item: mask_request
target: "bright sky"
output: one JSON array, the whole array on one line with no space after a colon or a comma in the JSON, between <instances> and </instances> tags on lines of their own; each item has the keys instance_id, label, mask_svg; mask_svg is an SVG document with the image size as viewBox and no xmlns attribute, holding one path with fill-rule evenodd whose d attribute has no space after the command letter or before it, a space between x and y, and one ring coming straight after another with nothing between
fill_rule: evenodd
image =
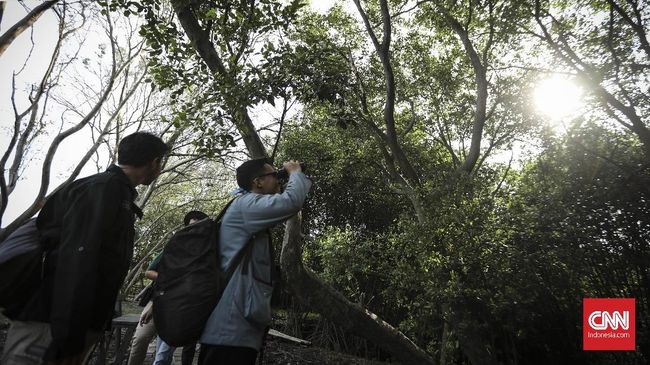
<instances>
[{"instance_id":1,"label":"bright sky","mask_svg":"<svg viewBox=\"0 0 650 365\"><path fill-rule=\"evenodd\" d=\"M0 58L0 153L4 153L13 125L13 110L11 105L12 73L20 71L31 49L32 55L24 70L16 77L17 90L16 95L19 112L27 106L26 99L29 85L37 83L46 67L56 39L57 29L57 17L49 10L39 19L31 29L26 31L14 41ZM581 92L571 81L565 78L554 77L538 85L534 92L537 107L540 112L548 116L550 121L558 121L579 109ZM2 222L3 226L19 215L32 202L40 183L40 161L37 157L45 155L45 150L33 150L31 156L36 156L24 173L21 181L10 197L10 203ZM88 135L80 132L62 143L56 155L50 187L53 188L66 178L80 156L80 148L86 149L91 145ZM0 27L0 33L4 32L26 14L27 10L16 1L8 1ZM107 43L98 32L85 33L86 42L79 57L94 57L99 43ZM312 0L310 6L319 13L324 13L332 7L335 1L331 0ZM251 114L261 120L267 119L271 111L262 109L252 110ZM79 177L97 172L89 162ZM50 120L58 121L57 109L48 108ZM352 1L346 1L345 6L350 13L357 14ZM23 2L31 9L41 2L33 0ZM495 157L507 162L511 156L509 152L501 158ZM46 149L50 142L44 136L42 144ZM36 45L32 51L30 39L32 37Z\"/></svg>"},{"instance_id":2,"label":"bright sky","mask_svg":"<svg viewBox=\"0 0 650 365\"><path fill-rule=\"evenodd\" d=\"M31 28L25 31L11 44L0 58L0 151L4 152L9 142L14 122L14 111L11 103L12 83L12 75L16 72L16 101L18 112L22 112L27 108L29 91L32 86L38 84L50 60L58 32L58 19L52 10L44 13ZM14 192L10 195L8 208L1 224L6 225L32 203L40 187L41 177L41 162L54 136L61 126L63 108L51 100L47 106L44 120L51 125L46 135L40 136L28 156L32 159L24 170ZM53 161L49 189L53 189L66 179L76 164L92 144L89 130L85 128L61 142ZM79 65L84 58L98 59L96 54L101 43L108 44L106 36L102 36L100 28L78 33L72 36L81 37L83 44L75 64ZM87 100L74 88L83 86L68 77L63 77L57 93L82 111L88 111L90 107ZM17 1L8 1L0 27L0 33L5 31L27 14L27 10ZM89 69L73 66L74 74L90 85L98 85L102 76L97 74L91 65ZM91 160L82 171L79 178L97 172ZM70 58L77 48L66 47L62 48L62 59ZM67 116L69 121L64 128L69 128L72 122L76 123L81 119L68 111ZM25 5L31 9L40 3L39 1L24 1ZM78 44L78 40L72 40L71 44ZM33 47L30 38L34 40L35 47ZM11 165L12 155L7 165Z\"/></svg>"},{"instance_id":3,"label":"bright sky","mask_svg":"<svg viewBox=\"0 0 650 365\"><path fill-rule=\"evenodd\" d=\"M11 103L12 81L12 74L20 70L31 49L31 36L39 46L33 48L31 60L16 80L16 101L20 112L27 106L26 99L28 84L37 83L39 78L46 66L56 40L56 24L56 17L51 12L47 12L41 17L32 30L25 31L11 44L0 58L0 101L0 150L3 154L9 142L14 120L14 113ZM10 202L3 223L3 227L7 224L32 202L40 182L40 175L28 170L26 176L26 183L19 183L10 197ZM9 1L6 6L0 26L0 32L4 32L27 13L17 1ZM39 2L33 1L25 1L30 8L34 6Z\"/></svg>"},{"instance_id":4,"label":"bright sky","mask_svg":"<svg viewBox=\"0 0 650 365\"><path fill-rule=\"evenodd\" d=\"M559 75L555 75L539 83L534 92L534 98L537 109L543 114L550 118L553 123L561 123L561 120L570 116L581 110L584 106L582 100L583 91L570 77Z\"/></svg>"},{"instance_id":5,"label":"bright sky","mask_svg":"<svg viewBox=\"0 0 650 365\"><path fill-rule=\"evenodd\" d=\"M43 14L33 26L21 34L8 48L0 58L0 153L4 153L9 143L14 121L14 111L11 103L12 83L12 75L26 65L16 78L16 102L20 113L28 106L27 97L30 85L38 83L49 61L56 39L58 20L51 10ZM51 138L43 137L41 147L37 146L30 154L35 157L25 171L11 196L7 210L2 221L2 226L6 226L31 204L40 185L40 161L39 156L43 156ZM80 132L65 140L59 148L52 166L52 179L50 183L51 190L66 178L80 157L79 151L88 149L91 145L87 134ZM4 32L27 14L28 10L16 1L8 1L0 25L0 34ZM98 34L87 34L86 42L80 56L93 56L98 44L107 42ZM324 13L333 5L334 1L328 0L311 1L311 7L318 12ZM90 161L79 177L86 176L96 172ZM28 0L23 2L30 10L42 1ZM58 120L57 111L51 109L49 120ZM260 116L268 112L264 110L254 110L251 114ZM31 51L30 61L24 63ZM31 37L36 46L32 49ZM7 166L12 162L11 157Z\"/></svg>"}]
</instances>

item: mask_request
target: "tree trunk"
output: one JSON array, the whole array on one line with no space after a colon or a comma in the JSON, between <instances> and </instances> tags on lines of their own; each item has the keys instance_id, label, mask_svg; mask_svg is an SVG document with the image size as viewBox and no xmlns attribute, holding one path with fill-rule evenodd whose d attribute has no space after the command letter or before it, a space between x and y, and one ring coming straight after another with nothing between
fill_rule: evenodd
<instances>
[{"instance_id":1,"label":"tree trunk","mask_svg":"<svg viewBox=\"0 0 650 365\"><path fill-rule=\"evenodd\" d=\"M50 0L39 5L17 23L0 36L0 57L8 47L22 32L30 27L44 12L52 7L59 0ZM2 2L2 6L4 9L4 2ZM4 11L0 11L1 14Z\"/></svg>"},{"instance_id":2,"label":"tree trunk","mask_svg":"<svg viewBox=\"0 0 650 365\"><path fill-rule=\"evenodd\" d=\"M4 10L6 5L6 1L0 1L0 28L1 30L3 16L4 14Z\"/></svg>"},{"instance_id":3,"label":"tree trunk","mask_svg":"<svg viewBox=\"0 0 650 365\"><path fill-rule=\"evenodd\" d=\"M475 74L476 94L476 100L470 150L460 168L461 170L470 175L475 167L479 158L483 131L487 117L488 84L486 72L487 70L486 65L481 62L481 58L471 40L468 32L458 20L452 16L448 9L437 3L437 8L442 14L447 22L460 39L469 60L473 68ZM486 55L489 49L485 49Z\"/></svg>"},{"instance_id":4,"label":"tree trunk","mask_svg":"<svg viewBox=\"0 0 650 365\"><path fill-rule=\"evenodd\" d=\"M173 7L178 19L195 49L204 61L213 74L218 75L226 79L231 79L227 71L208 34L199 24L191 9L190 3L184 1L172 0ZM227 107L246 146L252 157L256 158L263 157L268 157L260 138L256 131L253 123L245 107L238 105L228 105Z\"/></svg>"},{"instance_id":5,"label":"tree trunk","mask_svg":"<svg viewBox=\"0 0 650 365\"><path fill-rule=\"evenodd\" d=\"M542 1L536 0L535 5L534 16L537 23L543 34L537 36L548 44L551 49L570 67L574 70L577 75L593 89L594 94L598 96L604 106L613 108L625 116L631 124L622 121L618 118L613 118L623 126L635 134L638 138L643 148L646 166L650 165L650 130L642 118L638 113L632 101L625 103L622 99L606 89L605 85L607 80L602 79L601 71L596 68L589 66L578 54L561 35L559 40L553 39L549 28L544 24L543 19L546 15L542 14ZM555 18L551 17L553 21L553 25L561 25ZM639 36L645 39L645 31ZM622 88L624 87L617 81L616 83ZM634 30L638 30L638 28L633 26Z\"/></svg>"},{"instance_id":6,"label":"tree trunk","mask_svg":"<svg viewBox=\"0 0 650 365\"><path fill-rule=\"evenodd\" d=\"M321 314L341 327L373 342L385 349L406 364L434 364L433 360L421 349L399 331L373 314L357 305L348 301L344 296L318 279L314 274L302 265L302 251L300 245L300 222L298 216L294 216L288 222L281 254L281 265L285 274L282 279L294 296L311 309ZM206 31L201 28L188 3L178 0L171 0L172 4L179 20L195 49L213 73L228 78L224 65ZM255 158L268 156L245 108L230 106L234 117L236 126L243 137L250 155Z\"/></svg>"},{"instance_id":7,"label":"tree trunk","mask_svg":"<svg viewBox=\"0 0 650 365\"><path fill-rule=\"evenodd\" d=\"M391 17L389 11L387 0L381 0L380 4L382 16L383 31L381 44L375 33L368 17L361 5L359 0L354 0L355 4L373 44L384 71L385 103L383 110L383 118L386 129L385 134L378 129L372 129L378 133L388 146L397 164L409 183L414 186L419 185L419 176L399 143L396 129L395 114L396 86L394 74L390 58L390 46L392 29L391 26Z\"/></svg>"},{"instance_id":8,"label":"tree trunk","mask_svg":"<svg viewBox=\"0 0 650 365\"><path fill-rule=\"evenodd\" d=\"M302 265L302 252L300 227L302 222L298 214L287 221L281 256L281 264L283 275L283 279L291 292L302 302L307 304L309 308L318 312L347 331L352 332L380 346L404 364L434 364L433 359L398 330L367 310L349 301L345 297L328 286L320 280L308 269Z\"/></svg>"},{"instance_id":9,"label":"tree trunk","mask_svg":"<svg viewBox=\"0 0 650 365\"><path fill-rule=\"evenodd\" d=\"M440 357L439 364L442 365L447 365L448 351L450 333L448 321L445 320L443 326L443 330L441 338L440 351Z\"/></svg>"}]
</instances>

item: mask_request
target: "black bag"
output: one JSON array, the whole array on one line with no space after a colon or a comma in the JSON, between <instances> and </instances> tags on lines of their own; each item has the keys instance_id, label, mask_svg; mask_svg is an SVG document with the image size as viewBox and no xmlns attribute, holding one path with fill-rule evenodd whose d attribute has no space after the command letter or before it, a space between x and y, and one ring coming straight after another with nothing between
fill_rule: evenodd
<instances>
[{"instance_id":1,"label":"black bag","mask_svg":"<svg viewBox=\"0 0 650 365\"><path fill-rule=\"evenodd\" d=\"M170 346L179 347L193 344L198 340L209 317L219 300L234 270L243 256L246 249L242 249L237 255L226 273L220 271L218 249L219 228L223 215L232 202L231 200L221 212L216 220L206 219L186 227L175 234L164 249L158 268L158 276L154 284L153 307L153 318L159 336Z\"/></svg>"},{"instance_id":2,"label":"black bag","mask_svg":"<svg viewBox=\"0 0 650 365\"><path fill-rule=\"evenodd\" d=\"M7 237L0 245L0 291L0 308L4 308L3 314L11 319L15 317L38 288L42 279L42 267L46 253L41 242L41 236L36 225L36 218L32 218Z\"/></svg>"}]
</instances>

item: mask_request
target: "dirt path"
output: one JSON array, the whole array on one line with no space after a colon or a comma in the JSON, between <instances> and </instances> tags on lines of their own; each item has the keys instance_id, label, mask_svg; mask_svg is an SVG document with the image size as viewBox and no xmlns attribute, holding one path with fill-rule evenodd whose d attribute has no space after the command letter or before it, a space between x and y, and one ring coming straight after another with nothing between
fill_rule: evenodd
<instances>
[{"instance_id":1,"label":"dirt path","mask_svg":"<svg viewBox=\"0 0 650 365\"><path fill-rule=\"evenodd\" d=\"M385 362L371 361L313 346L307 346L299 345L283 340L270 337L266 345L263 365L318 365L322 364L343 365L385 365ZM0 324L0 353L4 347L8 326L5 324ZM147 356L145 361L145 365L150 365L153 361L155 349L155 340L149 347ZM180 364L180 353L181 349L177 349L175 353L175 364ZM198 357L198 351L194 363L196 364Z\"/></svg>"}]
</instances>

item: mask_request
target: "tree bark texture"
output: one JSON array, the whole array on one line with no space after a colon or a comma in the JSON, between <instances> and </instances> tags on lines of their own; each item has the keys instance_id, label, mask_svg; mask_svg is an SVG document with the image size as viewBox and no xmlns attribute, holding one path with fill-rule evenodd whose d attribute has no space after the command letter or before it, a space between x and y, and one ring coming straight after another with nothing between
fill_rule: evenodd
<instances>
[{"instance_id":1,"label":"tree bark texture","mask_svg":"<svg viewBox=\"0 0 650 365\"><path fill-rule=\"evenodd\" d=\"M341 294L317 278L314 273L304 267L302 263L302 251L300 247L300 221L297 215L288 221L281 256L281 264L284 273L283 280L294 296L307 306L345 329L350 331L377 344L406 364L434 364L433 359L399 331L373 314L348 300ZM206 31L201 28L189 5L179 0L172 0L173 7L180 22L197 52L206 63L212 72L228 78L225 67L214 47ZM247 148L252 157L268 157L260 139L246 110L236 106L231 106L238 130L243 137Z\"/></svg>"},{"instance_id":2,"label":"tree bark texture","mask_svg":"<svg viewBox=\"0 0 650 365\"><path fill-rule=\"evenodd\" d=\"M367 15L360 4L360 0L353 0L359 13L363 20L366 30L372 41L377 55L381 62L384 71L385 93L385 105L383 111L383 116L386 133L378 129L373 129L374 133L378 133L388 146L401 171L409 182L411 184L415 186L419 185L419 176L399 143L395 120L395 111L396 89L394 74L390 58L391 26L391 20L387 0L380 0L382 15L383 33L381 43L374 31Z\"/></svg>"},{"instance_id":3,"label":"tree bark texture","mask_svg":"<svg viewBox=\"0 0 650 365\"><path fill-rule=\"evenodd\" d=\"M296 215L287 221L281 255L281 264L284 281L291 292L302 302L307 304L309 308L321 314L344 329L367 339L383 348L404 364L434 364L433 359L397 329L362 307L349 301L342 295L328 286L315 276L313 272L303 266L302 259L301 234L300 230L301 224L300 216Z\"/></svg>"},{"instance_id":4,"label":"tree bark texture","mask_svg":"<svg viewBox=\"0 0 650 365\"><path fill-rule=\"evenodd\" d=\"M0 30L2 26L2 21L4 14L4 10L6 6L6 1L0 1Z\"/></svg>"},{"instance_id":5,"label":"tree bark texture","mask_svg":"<svg viewBox=\"0 0 650 365\"><path fill-rule=\"evenodd\" d=\"M481 61L481 59L469 36L468 32L458 20L454 18L444 6L437 4L437 8L442 14L444 18L460 39L472 66L475 74L476 98L474 117L474 122L472 128L472 137L469 152L461 166L461 170L468 174L471 174L479 158L483 131L487 118L488 81L487 82L486 66ZM486 48L485 53L489 52Z\"/></svg>"},{"instance_id":6,"label":"tree bark texture","mask_svg":"<svg viewBox=\"0 0 650 365\"><path fill-rule=\"evenodd\" d=\"M17 23L0 36L0 57L13 41L24 31L34 24L43 13L57 3L59 0L49 0L51 1L46 1L36 7ZM1 6L4 8L4 1Z\"/></svg>"},{"instance_id":7,"label":"tree bark texture","mask_svg":"<svg viewBox=\"0 0 650 365\"><path fill-rule=\"evenodd\" d=\"M227 80L231 77L225 67L211 40L207 31L202 29L192 11L191 4L188 2L180 0L173 0L172 4L177 17L190 40L194 48L207 65L213 74L221 76ZM237 105L228 105L227 107L248 150L253 158L267 157L266 151L250 117L245 107Z\"/></svg>"}]
</instances>

